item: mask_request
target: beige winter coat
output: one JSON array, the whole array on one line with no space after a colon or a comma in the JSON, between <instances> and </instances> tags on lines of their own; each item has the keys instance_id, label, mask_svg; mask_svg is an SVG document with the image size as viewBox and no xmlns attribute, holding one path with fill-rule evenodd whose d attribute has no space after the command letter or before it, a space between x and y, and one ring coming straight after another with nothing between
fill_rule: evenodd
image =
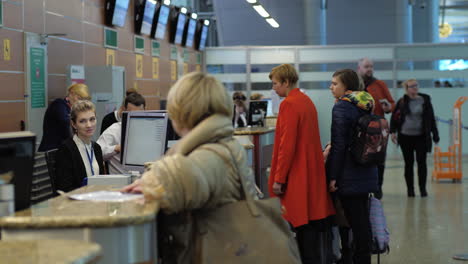
<instances>
[{"instance_id":1,"label":"beige winter coat","mask_svg":"<svg viewBox=\"0 0 468 264\"><path fill-rule=\"evenodd\" d=\"M245 149L233 137L233 127L230 119L220 115L213 115L203 121L194 128L174 146L164 158L153 163L148 171L142 176L143 186L143 191L146 197L152 197L160 200L162 211L168 214L179 213L168 217L172 220L158 218L164 223L157 232L169 234L167 239L171 240L170 251L174 250L174 254L177 261L170 263L190 263L194 253L187 250L194 236L193 229L192 212L196 213L198 209L204 209L215 208L228 203L244 199L238 174L235 170L232 157L226 145L228 146L235 158L238 168L243 171L239 175L247 175L247 185L251 195L255 195L254 180L252 171L247 165L247 158ZM225 145L219 144L221 140Z\"/></svg>"}]
</instances>

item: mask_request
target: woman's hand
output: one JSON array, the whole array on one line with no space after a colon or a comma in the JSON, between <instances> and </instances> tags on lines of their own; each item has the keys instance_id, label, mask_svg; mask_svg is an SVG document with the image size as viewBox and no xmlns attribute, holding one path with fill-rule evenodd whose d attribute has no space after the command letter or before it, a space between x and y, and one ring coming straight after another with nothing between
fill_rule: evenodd
<instances>
[{"instance_id":1,"label":"woman's hand","mask_svg":"<svg viewBox=\"0 0 468 264\"><path fill-rule=\"evenodd\" d=\"M398 144L397 139L397 134L396 133L392 133L391 135L391 139L394 144Z\"/></svg>"},{"instance_id":2,"label":"woman's hand","mask_svg":"<svg viewBox=\"0 0 468 264\"><path fill-rule=\"evenodd\" d=\"M273 192L274 194L279 196L279 195L283 194L282 187L283 189L283 184L275 182L273 184L272 190L273 188Z\"/></svg>"},{"instance_id":3,"label":"woman's hand","mask_svg":"<svg viewBox=\"0 0 468 264\"><path fill-rule=\"evenodd\" d=\"M334 192L338 190L338 188L336 186L336 180L331 180L329 184L329 192Z\"/></svg>"},{"instance_id":4,"label":"woman's hand","mask_svg":"<svg viewBox=\"0 0 468 264\"><path fill-rule=\"evenodd\" d=\"M120 190L120 192L133 193L142 193L142 183L141 179L139 179L137 180L131 184L126 186Z\"/></svg>"},{"instance_id":5,"label":"woman's hand","mask_svg":"<svg viewBox=\"0 0 468 264\"><path fill-rule=\"evenodd\" d=\"M323 152L324 161L327 161L327 159L331 149L331 145L329 142L326 146L324 151Z\"/></svg>"}]
</instances>

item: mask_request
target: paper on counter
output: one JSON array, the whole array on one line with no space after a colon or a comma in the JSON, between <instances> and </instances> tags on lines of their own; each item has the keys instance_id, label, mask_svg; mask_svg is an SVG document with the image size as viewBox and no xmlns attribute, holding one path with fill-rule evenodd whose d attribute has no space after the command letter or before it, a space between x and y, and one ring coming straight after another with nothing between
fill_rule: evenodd
<instances>
[{"instance_id":1,"label":"paper on counter","mask_svg":"<svg viewBox=\"0 0 468 264\"><path fill-rule=\"evenodd\" d=\"M142 198L144 197L143 194L121 193L122 192L112 191L97 191L95 192L84 193L78 194L68 195L69 199L88 201L112 202L122 202L129 201Z\"/></svg>"}]
</instances>

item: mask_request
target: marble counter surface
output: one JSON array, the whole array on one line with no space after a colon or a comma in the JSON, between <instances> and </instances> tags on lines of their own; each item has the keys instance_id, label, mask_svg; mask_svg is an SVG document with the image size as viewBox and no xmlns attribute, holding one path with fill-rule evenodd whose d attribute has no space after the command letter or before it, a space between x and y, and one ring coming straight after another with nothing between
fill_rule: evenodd
<instances>
[{"instance_id":1,"label":"marble counter surface","mask_svg":"<svg viewBox=\"0 0 468 264\"><path fill-rule=\"evenodd\" d=\"M80 241L70 240L13 240L9 241L0 241L0 264L14 264L18 263L39 264L56 264L93 263L99 256L101 252L101 248L98 244Z\"/></svg>"},{"instance_id":2,"label":"marble counter surface","mask_svg":"<svg viewBox=\"0 0 468 264\"><path fill-rule=\"evenodd\" d=\"M244 127L242 128L236 128L234 132L234 135L238 136L239 135L249 135L264 134L269 133L275 131L275 127Z\"/></svg>"},{"instance_id":3,"label":"marble counter surface","mask_svg":"<svg viewBox=\"0 0 468 264\"><path fill-rule=\"evenodd\" d=\"M123 202L101 202L81 201L71 200L64 196L61 196L39 203L26 210L16 212L14 216L0 217L0 228L8 228L12 229L21 228L69 228L92 227L108 227L143 224L154 220L159 207L157 202L145 202L138 200ZM112 190L117 191L119 187L111 186L99 186L93 185L83 187L69 193L73 194L104 190Z\"/></svg>"}]
</instances>

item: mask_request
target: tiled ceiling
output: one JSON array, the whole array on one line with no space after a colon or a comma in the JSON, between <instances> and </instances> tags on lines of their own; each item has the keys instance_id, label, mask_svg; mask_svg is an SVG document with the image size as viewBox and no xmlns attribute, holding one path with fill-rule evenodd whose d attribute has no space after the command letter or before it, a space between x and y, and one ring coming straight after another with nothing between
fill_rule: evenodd
<instances>
[{"instance_id":1,"label":"tiled ceiling","mask_svg":"<svg viewBox=\"0 0 468 264\"><path fill-rule=\"evenodd\" d=\"M441 22L442 16L443 11L445 10L445 22L449 23L452 26L453 30L452 34L446 38L440 38L440 42L468 42L468 0L445 0L445 7L443 6L444 0L440 0L440 17L439 22Z\"/></svg>"}]
</instances>

